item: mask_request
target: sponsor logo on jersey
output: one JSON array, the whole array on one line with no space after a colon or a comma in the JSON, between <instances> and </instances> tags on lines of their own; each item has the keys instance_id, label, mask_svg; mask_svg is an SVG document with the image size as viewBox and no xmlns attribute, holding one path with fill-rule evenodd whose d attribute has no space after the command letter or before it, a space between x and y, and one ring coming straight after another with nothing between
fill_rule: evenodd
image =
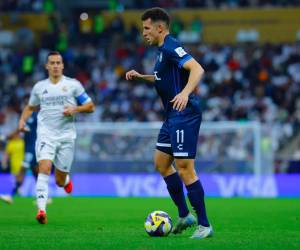
<instances>
[{"instance_id":1,"label":"sponsor logo on jersey","mask_svg":"<svg viewBox=\"0 0 300 250\"><path fill-rule=\"evenodd\" d=\"M177 56L182 57L187 54L183 48L181 47L179 47L175 49L175 52L179 55Z\"/></svg>"},{"instance_id":2,"label":"sponsor logo on jersey","mask_svg":"<svg viewBox=\"0 0 300 250\"><path fill-rule=\"evenodd\" d=\"M42 105L51 106L64 105L68 98L66 95L62 95L58 96L42 96L40 100Z\"/></svg>"}]
</instances>

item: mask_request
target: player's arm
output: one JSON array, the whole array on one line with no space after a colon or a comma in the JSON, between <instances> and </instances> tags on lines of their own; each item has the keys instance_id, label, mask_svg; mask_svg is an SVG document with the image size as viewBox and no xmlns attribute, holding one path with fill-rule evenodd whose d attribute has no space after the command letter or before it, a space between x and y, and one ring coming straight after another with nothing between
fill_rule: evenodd
<instances>
[{"instance_id":1,"label":"player's arm","mask_svg":"<svg viewBox=\"0 0 300 250\"><path fill-rule=\"evenodd\" d=\"M21 115L19 122L19 131L26 132L26 122L30 116L31 116L34 111L38 111L39 110L39 106L36 106L26 105Z\"/></svg>"},{"instance_id":2,"label":"player's arm","mask_svg":"<svg viewBox=\"0 0 300 250\"><path fill-rule=\"evenodd\" d=\"M40 99L38 93L38 84L35 84L31 92L31 94L28 103L23 110L19 122L19 131L26 132L27 132L26 125L26 123L28 119L32 114L35 111L39 111L40 107Z\"/></svg>"},{"instance_id":3,"label":"player's arm","mask_svg":"<svg viewBox=\"0 0 300 250\"><path fill-rule=\"evenodd\" d=\"M90 101L86 103L78 106L66 106L64 109L64 113L63 111L64 116L72 116L76 114L77 113L91 113L95 111L95 106L93 102L91 101Z\"/></svg>"},{"instance_id":4,"label":"player's arm","mask_svg":"<svg viewBox=\"0 0 300 250\"><path fill-rule=\"evenodd\" d=\"M200 64L194 59L190 59L183 65L183 69L184 68L190 72L187 85L185 87L182 91L189 95L190 94L196 89L198 85L204 74L204 70Z\"/></svg>"},{"instance_id":5,"label":"player's arm","mask_svg":"<svg viewBox=\"0 0 300 250\"><path fill-rule=\"evenodd\" d=\"M183 64L183 68L189 71L189 75L188 82L183 90L172 99L171 101L173 104L173 108L179 111L180 111L184 110L188 102L189 95L197 88L198 84L202 77L204 73L204 69L201 66L195 59L191 58L191 59L187 61Z\"/></svg>"},{"instance_id":6,"label":"player's arm","mask_svg":"<svg viewBox=\"0 0 300 250\"><path fill-rule=\"evenodd\" d=\"M134 70L131 70L127 72L125 76L126 78L126 80L141 80L153 83L155 82L155 76L153 75L145 75L141 74Z\"/></svg>"},{"instance_id":7,"label":"player's arm","mask_svg":"<svg viewBox=\"0 0 300 250\"><path fill-rule=\"evenodd\" d=\"M89 96L85 91L81 84L79 82L75 82L75 98L78 105L76 106L65 106L63 112L64 116L72 116L76 114L77 113L91 113L95 111L95 106L92 100Z\"/></svg>"}]
</instances>

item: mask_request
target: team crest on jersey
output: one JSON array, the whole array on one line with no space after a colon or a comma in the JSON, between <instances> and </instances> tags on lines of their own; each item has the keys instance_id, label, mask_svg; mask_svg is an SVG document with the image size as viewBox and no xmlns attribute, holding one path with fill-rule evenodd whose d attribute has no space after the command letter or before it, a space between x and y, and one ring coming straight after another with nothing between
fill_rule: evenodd
<instances>
[{"instance_id":1,"label":"team crest on jersey","mask_svg":"<svg viewBox=\"0 0 300 250\"><path fill-rule=\"evenodd\" d=\"M67 87L65 86L63 86L62 89L63 92L67 92Z\"/></svg>"}]
</instances>

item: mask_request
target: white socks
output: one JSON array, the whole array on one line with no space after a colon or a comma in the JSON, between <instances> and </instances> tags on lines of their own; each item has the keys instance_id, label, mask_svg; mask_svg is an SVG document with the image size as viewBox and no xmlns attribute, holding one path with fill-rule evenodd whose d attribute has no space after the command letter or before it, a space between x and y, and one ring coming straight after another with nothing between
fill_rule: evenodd
<instances>
[{"instance_id":1,"label":"white socks","mask_svg":"<svg viewBox=\"0 0 300 250\"><path fill-rule=\"evenodd\" d=\"M39 172L36 185L36 191L37 205L39 210L47 211L46 210L46 205L48 197L48 189L49 175L44 174Z\"/></svg>"},{"instance_id":2,"label":"white socks","mask_svg":"<svg viewBox=\"0 0 300 250\"><path fill-rule=\"evenodd\" d=\"M65 183L64 186L65 186L70 182L70 178L69 174L68 174L65 179Z\"/></svg>"}]
</instances>

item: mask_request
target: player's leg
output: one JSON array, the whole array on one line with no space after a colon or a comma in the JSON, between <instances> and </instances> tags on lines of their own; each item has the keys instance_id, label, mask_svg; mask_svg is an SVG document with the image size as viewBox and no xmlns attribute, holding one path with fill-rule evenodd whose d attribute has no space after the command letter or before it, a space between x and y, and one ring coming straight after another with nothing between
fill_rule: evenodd
<instances>
[{"instance_id":1,"label":"player's leg","mask_svg":"<svg viewBox=\"0 0 300 250\"><path fill-rule=\"evenodd\" d=\"M15 180L14 186L10 194L6 195L2 195L1 194L0 199L9 204L12 204L13 202L13 196L15 196L17 194L18 190L22 183L22 174L23 176L22 167L22 163L16 163L10 165L11 169L11 175L13 175Z\"/></svg>"},{"instance_id":2,"label":"player's leg","mask_svg":"<svg viewBox=\"0 0 300 250\"><path fill-rule=\"evenodd\" d=\"M32 157L30 157L28 161L24 161L25 164L22 165L26 168L26 171L29 167L31 170L31 171L36 183L37 183L38 175L39 171L39 167L37 162L35 154L31 153ZM53 202L52 198L48 196L48 198L46 204L48 205L53 203ZM37 204L36 200L35 202L34 200L34 204ZM52 166L51 169L52 171ZM25 158L26 160L26 157Z\"/></svg>"},{"instance_id":3,"label":"player's leg","mask_svg":"<svg viewBox=\"0 0 300 250\"><path fill-rule=\"evenodd\" d=\"M179 217L184 217L188 215L189 213L183 189L183 184L178 174L175 169L172 165L173 161L173 157L170 155L163 152L159 150L156 150L155 155L155 161L154 159L156 169L162 176L167 186L167 189L175 205L177 206L178 210Z\"/></svg>"},{"instance_id":4,"label":"player's leg","mask_svg":"<svg viewBox=\"0 0 300 250\"><path fill-rule=\"evenodd\" d=\"M26 167L25 169L22 165L22 168L21 168L19 173L16 175L15 180L16 180L15 183L14 187L12 191L12 194L10 195L14 196L18 193L19 189L23 183L25 174L26 174Z\"/></svg>"},{"instance_id":5,"label":"player's leg","mask_svg":"<svg viewBox=\"0 0 300 250\"><path fill-rule=\"evenodd\" d=\"M38 174L38 165L37 160L35 154L31 153L32 157L31 157L29 162L28 160L29 165L28 165L31 170L32 174L35 179L36 180L37 180Z\"/></svg>"},{"instance_id":6,"label":"player's leg","mask_svg":"<svg viewBox=\"0 0 300 250\"><path fill-rule=\"evenodd\" d=\"M49 179L51 172L53 159L55 155L57 145L52 141L54 140L44 138L43 140L37 140L36 145L36 156L38 163L38 174L36 186L36 194L38 210L38 213L36 217L39 223L43 224L47 224L46 210L46 206L48 198L48 187Z\"/></svg>"},{"instance_id":7,"label":"player's leg","mask_svg":"<svg viewBox=\"0 0 300 250\"><path fill-rule=\"evenodd\" d=\"M177 170L187 189L188 197L197 215L198 225L209 228L209 223L207 217L204 199L204 191L201 183L195 171L194 165L197 148L198 137L201 121L201 113L196 113L173 118L171 122L171 142Z\"/></svg>"},{"instance_id":8,"label":"player's leg","mask_svg":"<svg viewBox=\"0 0 300 250\"><path fill-rule=\"evenodd\" d=\"M180 176L184 183L188 192L188 196L189 200L197 215L198 227L196 231L200 228L208 229L203 233L205 234L207 233L206 237L212 234L209 222L207 216L204 198L204 190L201 183L196 174L194 167L194 159L175 159L176 166Z\"/></svg>"},{"instance_id":9,"label":"player's leg","mask_svg":"<svg viewBox=\"0 0 300 250\"><path fill-rule=\"evenodd\" d=\"M67 193L71 193L73 188L73 185L69 174L73 160L74 154L74 148L75 142L73 141L69 141L65 142L60 142L57 154L54 160L55 170L55 174L56 184L60 187L64 187L64 188Z\"/></svg>"},{"instance_id":10,"label":"player's leg","mask_svg":"<svg viewBox=\"0 0 300 250\"><path fill-rule=\"evenodd\" d=\"M67 193L71 193L72 191L72 182L69 176L69 172L64 172L56 168L55 170L55 174L56 184L60 187L64 187L64 188Z\"/></svg>"},{"instance_id":11,"label":"player's leg","mask_svg":"<svg viewBox=\"0 0 300 250\"><path fill-rule=\"evenodd\" d=\"M34 151L33 153L29 152L25 152L24 157L24 161L22 162L22 166L19 172L16 176L16 180L15 185L12 191L12 196L15 196L17 193L19 189L22 185L24 181L27 169L30 168L30 164L33 158L35 158Z\"/></svg>"},{"instance_id":12,"label":"player's leg","mask_svg":"<svg viewBox=\"0 0 300 250\"><path fill-rule=\"evenodd\" d=\"M161 174L164 179L166 183L168 191L173 201L177 207L178 211L179 217L185 217L189 212L185 198L183 190L183 184L178 174L175 169L172 165L174 159L172 155L172 152L168 128L168 124L169 123L165 122L162 127L159 134L154 159L155 167L157 171Z\"/></svg>"},{"instance_id":13,"label":"player's leg","mask_svg":"<svg viewBox=\"0 0 300 250\"><path fill-rule=\"evenodd\" d=\"M33 176L35 179L36 180L37 180L38 174L38 164L36 165L32 167L31 166L31 171Z\"/></svg>"},{"instance_id":14,"label":"player's leg","mask_svg":"<svg viewBox=\"0 0 300 250\"><path fill-rule=\"evenodd\" d=\"M46 159L44 160L40 160L39 163L39 171L36 186L36 195L37 201L38 213L36 217L39 223L42 224L46 224L47 222L46 212L46 208L48 197L48 192L49 192L48 188L50 173L51 175L52 161L47 159Z\"/></svg>"},{"instance_id":15,"label":"player's leg","mask_svg":"<svg viewBox=\"0 0 300 250\"><path fill-rule=\"evenodd\" d=\"M9 193L5 194L1 194L0 196L0 200L8 204L13 204L13 198L12 193ZM11 172L10 174L16 178L15 174L11 171Z\"/></svg>"},{"instance_id":16,"label":"player's leg","mask_svg":"<svg viewBox=\"0 0 300 250\"><path fill-rule=\"evenodd\" d=\"M14 176L15 180L14 186L12 190L11 195L12 197L16 195L20 186L21 186L22 182L23 173L22 172L22 161L17 160L15 161L14 162L14 158L10 160L11 165L10 163L11 170L11 174ZM18 152L22 154L24 152ZM16 156L12 156L10 157L14 157Z\"/></svg>"},{"instance_id":17,"label":"player's leg","mask_svg":"<svg viewBox=\"0 0 300 250\"><path fill-rule=\"evenodd\" d=\"M171 175L175 173L176 173L176 171L172 164L174 160L173 156L170 155L164 152L157 149L155 150L154 159L154 163L156 171L158 171L164 179Z\"/></svg>"},{"instance_id":18,"label":"player's leg","mask_svg":"<svg viewBox=\"0 0 300 250\"><path fill-rule=\"evenodd\" d=\"M3 194L0 195L0 200L8 204L13 204L13 198L12 191L11 193ZM16 177L11 171L11 175L14 176L15 180L16 178Z\"/></svg>"}]
</instances>

